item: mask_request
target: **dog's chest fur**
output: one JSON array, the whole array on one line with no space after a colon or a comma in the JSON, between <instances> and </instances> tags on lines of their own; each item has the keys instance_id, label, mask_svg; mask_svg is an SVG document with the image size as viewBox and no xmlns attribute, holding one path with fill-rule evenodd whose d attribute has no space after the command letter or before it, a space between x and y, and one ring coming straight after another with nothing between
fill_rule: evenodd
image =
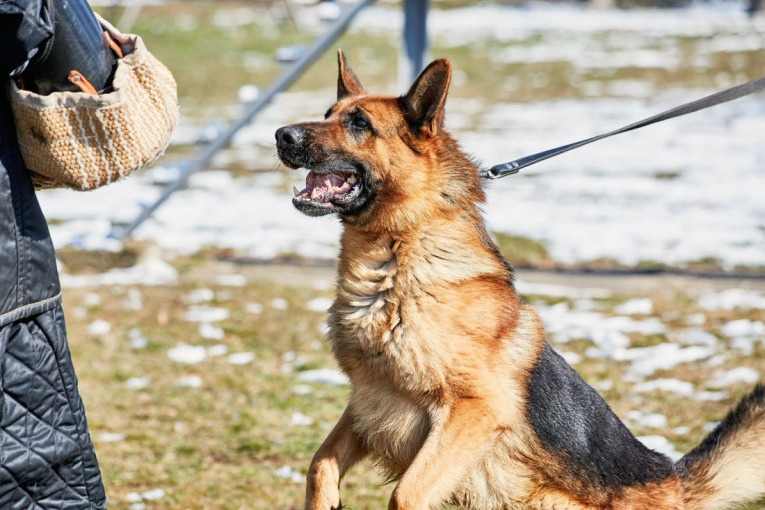
<instances>
[{"instance_id":1,"label":"dog's chest fur","mask_svg":"<svg viewBox=\"0 0 765 510\"><path fill-rule=\"evenodd\" d=\"M452 224L397 239L389 234L372 238L346 232L343 238L336 299L330 310L330 334L333 352L343 370L351 378L352 394L349 404L356 431L391 474L402 473L412 460L426 438L435 414L441 412L441 400L445 392L454 391L454 385L450 378L455 366L465 361L465 354L451 338L456 334L451 323L443 321L443 317L450 314L451 301L445 296L454 292L459 283L497 269L493 261L484 257L472 260L464 255L464 232Z\"/></svg>"},{"instance_id":2,"label":"dog's chest fur","mask_svg":"<svg viewBox=\"0 0 765 510\"><path fill-rule=\"evenodd\" d=\"M330 334L333 352L342 368L356 385L366 383L389 384L401 391L415 395L442 390L449 382L445 379L450 364L459 355L448 340L454 333L442 319L452 306L445 294L453 292L460 282L497 269L491 261L464 257L464 239L458 239L461 234L452 224L450 234L444 234L448 229L433 228L426 232L412 233L397 239L388 234L375 237L344 235L336 299L330 310Z\"/></svg>"}]
</instances>

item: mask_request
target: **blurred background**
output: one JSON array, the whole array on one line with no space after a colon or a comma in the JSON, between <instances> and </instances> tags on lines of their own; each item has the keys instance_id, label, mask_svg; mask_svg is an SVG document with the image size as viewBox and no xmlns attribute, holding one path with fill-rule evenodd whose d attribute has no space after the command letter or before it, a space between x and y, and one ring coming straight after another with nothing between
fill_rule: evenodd
<instances>
[{"instance_id":1,"label":"blurred background","mask_svg":"<svg viewBox=\"0 0 765 510\"><path fill-rule=\"evenodd\" d=\"M334 264L341 228L336 218L306 218L291 207L292 187L304 188L305 173L284 168L276 157L273 133L280 125L320 118L336 97L336 48L341 48L368 91L387 94L403 93L410 77L402 60L404 13L402 2L378 1L360 11L343 34L283 92L277 94L218 151L211 151L291 67L354 5L310 0L95 2L93 8L126 32L137 33L177 77L182 117L166 155L154 166L106 188L83 194L60 190L39 193L58 253L72 353L112 508L302 508L303 480L310 458L344 408L348 389L324 342L326 312L334 291ZM485 219L503 253L519 270L518 289L542 314L552 344L591 382L644 442L675 457L690 449L765 370L765 95L760 94L600 142L523 170L519 175L486 184ZM765 75L765 15L753 1L470 2L465 0L430 0L427 18L428 58L449 57L454 69L445 124L467 151L487 167L607 131L703 96ZM354 471L344 483L343 500L353 509L381 508L390 490L369 463ZM187 177L201 154L213 158Z\"/></svg>"}]
</instances>

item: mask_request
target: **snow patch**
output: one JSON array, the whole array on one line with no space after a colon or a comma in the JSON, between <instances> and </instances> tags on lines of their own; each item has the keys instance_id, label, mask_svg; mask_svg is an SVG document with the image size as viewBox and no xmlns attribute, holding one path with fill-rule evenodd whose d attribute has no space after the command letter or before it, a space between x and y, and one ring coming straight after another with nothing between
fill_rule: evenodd
<instances>
[{"instance_id":1,"label":"snow patch","mask_svg":"<svg viewBox=\"0 0 765 510\"><path fill-rule=\"evenodd\" d=\"M174 381L173 386L180 387L184 387L197 388L202 386L203 382L202 377L195 375L191 375L182 377Z\"/></svg>"},{"instance_id":2,"label":"snow patch","mask_svg":"<svg viewBox=\"0 0 765 510\"><path fill-rule=\"evenodd\" d=\"M206 360L207 354L204 346L193 346L181 343L175 347L168 350L167 355L170 360L175 362L189 364L196 364Z\"/></svg>"},{"instance_id":3,"label":"snow patch","mask_svg":"<svg viewBox=\"0 0 765 510\"><path fill-rule=\"evenodd\" d=\"M95 336L107 334L111 331L111 324L107 321L99 319L89 324L87 330L88 334Z\"/></svg>"},{"instance_id":4,"label":"snow patch","mask_svg":"<svg viewBox=\"0 0 765 510\"><path fill-rule=\"evenodd\" d=\"M159 285L173 285L177 283L178 273L170 264L158 259L151 259L129 268L120 268L112 269L104 273L95 275L75 275L61 274L60 279L62 288L80 288L101 286L132 285L154 286Z\"/></svg>"},{"instance_id":5,"label":"snow patch","mask_svg":"<svg viewBox=\"0 0 765 510\"><path fill-rule=\"evenodd\" d=\"M297 374L297 380L301 382L312 383L319 383L334 386L338 386L347 385L349 382L347 376L336 370L326 369L316 369L301 372Z\"/></svg>"},{"instance_id":6,"label":"snow patch","mask_svg":"<svg viewBox=\"0 0 765 510\"><path fill-rule=\"evenodd\" d=\"M243 365L251 363L255 358L255 354L252 352L242 352L228 355L227 360L228 364L239 365Z\"/></svg>"},{"instance_id":7,"label":"snow patch","mask_svg":"<svg viewBox=\"0 0 765 510\"><path fill-rule=\"evenodd\" d=\"M332 304L332 299L324 297L320 297L318 298L314 298L307 302L306 308L312 311L320 313L326 313L329 308Z\"/></svg>"},{"instance_id":8,"label":"snow patch","mask_svg":"<svg viewBox=\"0 0 765 510\"><path fill-rule=\"evenodd\" d=\"M294 483L302 483L305 478L302 474L294 470L290 467L286 465L274 471L274 475L281 478L285 478L290 480Z\"/></svg>"},{"instance_id":9,"label":"snow patch","mask_svg":"<svg viewBox=\"0 0 765 510\"><path fill-rule=\"evenodd\" d=\"M709 386L713 388L717 388L726 387L741 382L752 384L757 382L759 379L759 372L753 369L746 367L739 367L728 371L716 373L708 383Z\"/></svg>"},{"instance_id":10,"label":"snow patch","mask_svg":"<svg viewBox=\"0 0 765 510\"><path fill-rule=\"evenodd\" d=\"M682 453L677 451L674 446L669 440L662 436L654 435L648 435L646 436L637 436L637 439L648 448L668 456L673 461L678 461L683 455Z\"/></svg>"},{"instance_id":11,"label":"snow patch","mask_svg":"<svg viewBox=\"0 0 765 510\"><path fill-rule=\"evenodd\" d=\"M650 315L653 311L653 301L649 298L634 298L636 299L631 299L613 308L615 313L625 315Z\"/></svg>"},{"instance_id":12,"label":"snow patch","mask_svg":"<svg viewBox=\"0 0 765 510\"><path fill-rule=\"evenodd\" d=\"M196 305L189 308L184 315L184 320L191 322L199 322L208 323L221 321L229 318L229 312L225 308L213 307L205 305Z\"/></svg>"}]
</instances>

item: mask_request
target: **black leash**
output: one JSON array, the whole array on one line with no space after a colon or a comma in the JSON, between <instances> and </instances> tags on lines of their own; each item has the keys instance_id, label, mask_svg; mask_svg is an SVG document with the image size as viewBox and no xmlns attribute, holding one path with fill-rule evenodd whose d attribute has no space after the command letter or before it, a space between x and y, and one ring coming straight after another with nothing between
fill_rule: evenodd
<instances>
[{"instance_id":1,"label":"black leash","mask_svg":"<svg viewBox=\"0 0 765 510\"><path fill-rule=\"evenodd\" d=\"M481 178L493 180L518 173L523 168L602 139L676 117L691 113L746 96L765 89L765 77L725 90L677 107L610 132L556 148L517 159L513 161L496 165L488 169L482 169L479 174Z\"/></svg>"}]
</instances>

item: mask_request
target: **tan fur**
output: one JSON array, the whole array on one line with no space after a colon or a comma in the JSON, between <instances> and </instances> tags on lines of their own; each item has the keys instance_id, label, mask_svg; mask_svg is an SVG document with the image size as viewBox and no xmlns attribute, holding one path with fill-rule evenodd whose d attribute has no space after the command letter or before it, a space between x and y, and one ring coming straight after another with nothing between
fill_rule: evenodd
<instances>
[{"instance_id":1,"label":"tan fur","mask_svg":"<svg viewBox=\"0 0 765 510\"><path fill-rule=\"evenodd\" d=\"M542 324L536 313L519 299L512 285L512 274L484 229L479 208L484 199L475 167L441 126L450 68L443 59L430 65L403 99L369 95L339 54L338 101L324 122L297 124L319 139L310 142L316 157L351 158L362 163L378 190L374 202L358 213L344 215L336 295L329 317L332 352L351 382L351 396L345 413L315 456L308 472L305 509L326 510L340 508L339 483L347 469L366 456L374 457L390 479L398 480L388 508L428 510L446 502L481 510L621 509L682 510L690 499L677 475L653 484L626 486L600 493L580 489L557 458L544 448L527 419L526 409L529 374L541 355L544 343ZM344 125L350 111L361 111L372 120L375 135L350 135ZM737 481L731 480L729 472L707 476L714 483L749 483L765 470L761 459ZM715 501L704 506L688 503L687 508L714 508ZM722 458L721 464L740 461ZM762 429L758 441L765 441Z\"/></svg>"},{"instance_id":2,"label":"tan fur","mask_svg":"<svg viewBox=\"0 0 765 510\"><path fill-rule=\"evenodd\" d=\"M753 495L765 493L765 400L758 400L753 393L743 399L739 404L708 438L697 448L707 452L702 456L695 455L695 450L689 453L684 464L684 476L686 488L686 504L689 509L700 510L714 510L742 504L751 499ZM759 390L765 395L765 386L760 386ZM728 431L724 434L718 434L722 430Z\"/></svg>"}]
</instances>

